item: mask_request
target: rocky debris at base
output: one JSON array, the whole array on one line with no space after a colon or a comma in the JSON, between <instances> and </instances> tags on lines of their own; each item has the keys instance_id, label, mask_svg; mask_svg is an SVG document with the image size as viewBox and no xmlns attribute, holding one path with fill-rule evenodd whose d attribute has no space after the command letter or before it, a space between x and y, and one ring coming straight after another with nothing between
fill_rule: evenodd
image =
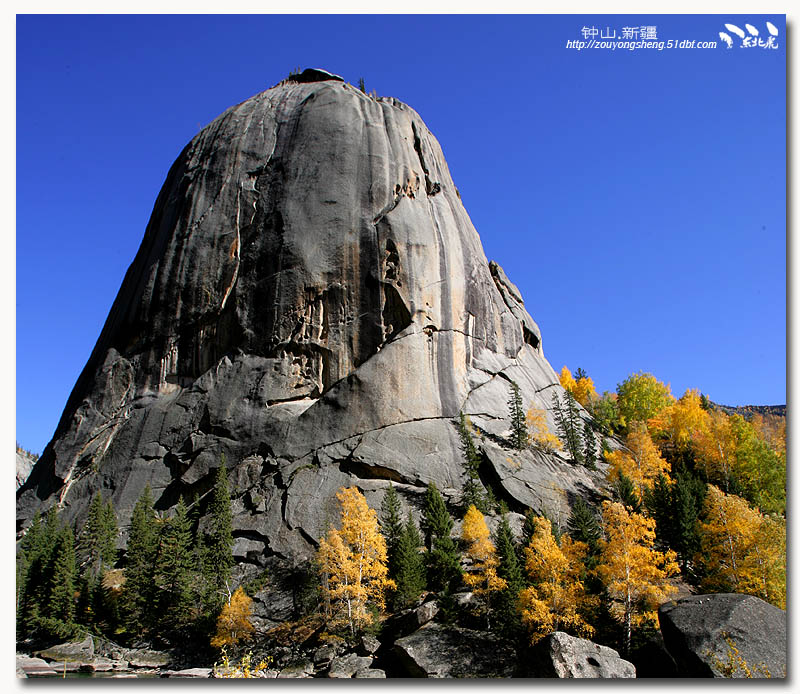
<instances>
[{"instance_id":1,"label":"rocky debris at base","mask_svg":"<svg viewBox=\"0 0 800 694\"><path fill-rule=\"evenodd\" d=\"M786 678L787 665L786 612L754 596L738 594L709 594L694 596L667 603L660 607L658 615L665 646L676 662L681 677L723 677L744 678L750 676L756 678Z\"/></svg>"},{"instance_id":2,"label":"rocky debris at base","mask_svg":"<svg viewBox=\"0 0 800 694\"><path fill-rule=\"evenodd\" d=\"M394 643L393 652L409 677L447 678L466 677L481 678L505 678L513 676L515 669L515 655L512 649L495 636L489 633L433 623L429 623L412 634L399 639Z\"/></svg>"},{"instance_id":3,"label":"rocky debris at base","mask_svg":"<svg viewBox=\"0 0 800 694\"><path fill-rule=\"evenodd\" d=\"M562 632L553 632L541 640L533 650L533 659L530 665L530 676L545 678L636 678L636 670L633 664L621 658L616 650L585 639L575 637Z\"/></svg>"},{"instance_id":4,"label":"rocky debris at base","mask_svg":"<svg viewBox=\"0 0 800 694\"><path fill-rule=\"evenodd\" d=\"M373 658L369 656L360 656L355 653L351 653L345 656L336 658L331 662L328 673L328 678L352 678L356 673L368 670L372 664Z\"/></svg>"}]
</instances>

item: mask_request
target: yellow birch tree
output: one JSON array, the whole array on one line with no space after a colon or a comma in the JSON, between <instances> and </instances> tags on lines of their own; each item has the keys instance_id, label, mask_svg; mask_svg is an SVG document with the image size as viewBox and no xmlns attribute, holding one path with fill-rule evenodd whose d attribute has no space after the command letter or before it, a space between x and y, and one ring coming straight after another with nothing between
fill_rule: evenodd
<instances>
[{"instance_id":1,"label":"yellow birch tree","mask_svg":"<svg viewBox=\"0 0 800 694\"><path fill-rule=\"evenodd\" d=\"M532 444L547 451L555 451L563 449L563 445L560 439L548 429L545 410L539 408L531 407L526 414L526 422Z\"/></svg>"},{"instance_id":2,"label":"yellow birch tree","mask_svg":"<svg viewBox=\"0 0 800 694\"><path fill-rule=\"evenodd\" d=\"M372 616L367 607L371 603L382 609L385 604L385 590L395 587L394 581L387 578L387 550L385 540L379 530L377 512L368 506L365 498L356 487L340 489L336 496L341 506L341 529L332 528L320 542L318 560L323 581L322 588L326 598L344 614L343 620L353 634L372 622Z\"/></svg>"},{"instance_id":3,"label":"yellow birch tree","mask_svg":"<svg viewBox=\"0 0 800 694\"><path fill-rule=\"evenodd\" d=\"M630 478L636 487L641 500L644 493L645 488L650 486L662 473L668 480L670 468L668 463L661 455L657 447L653 442L643 422L634 422L631 426L626 441L626 448L614 451L608 451L604 454L610 466L607 476L609 482L613 483L621 473Z\"/></svg>"},{"instance_id":4,"label":"yellow birch tree","mask_svg":"<svg viewBox=\"0 0 800 694\"><path fill-rule=\"evenodd\" d=\"M547 634L557 630L564 630L582 637L591 637L595 629L583 618L582 611L587 604L587 596L580 575L582 568L582 558L588 550L585 543L574 541L567 535L561 537L561 547L556 543L549 520L537 517L533 519L534 530L529 545L525 548L526 566L529 578L533 585L520 592L519 605L522 621L529 629L532 643L536 643Z\"/></svg>"},{"instance_id":5,"label":"yellow birch tree","mask_svg":"<svg viewBox=\"0 0 800 694\"><path fill-rule=\"evenodd\" d=\"M657 626L657 610L659 605L667 600L677 590L667 583L667 578L679 572L675 552L671 550L664 553L654 550L655 536L655 521L633 512L629 512L621 503L604 501L603 506L603 522L605 539L599 541L600 555L596 571L603 583L612 602L611 613L624 627L625 653L630 651L632 631L648 621Z\"/></svg>"},{"instance_id":6,"label":"yellow birch tree","mask_svg":"<svg viewBox=\"0 0 800 694\"><path fill-rule=\"evenodd\" d=\"M229 602L224 605L217 620L216 627L216 634L211 641L211 645L216 648L220 648L230 645L236 645L239 641L248 639L252 633L254 629L250 621L252 599L245 592L242 587L238 587L230 598Z\"/></svg>"},{"instance_id":7,"label":"yellow birch tree","mask_svg":"<svg viewBox=\"0 0 800 694\"><path fill-rule=\"evenodd\" d=\"M470 505L463 520L462 529L462 539L467 545L466 554L473 563L473 570L464 573L464 581L473 591L477 599L482 602L487 621L487 628L490 628L490 598L492 593L502 590L507 586L506 581L498 576L497 569L499 565L494 544L489 540L490 534L483 515L474 505Z\"/></svg>"},{"instance_id":8,"label":"yellow birch tree","mask_svg":"<svg viewBox=\"0 0 800 694\"><path fill-rule=\"evenodd\" d=\"M744 499L732 494L726 494L713 485L709 485L705 510L705 520L700 523L701 552L697 558L707 574L703 582L703 589L714 592L729 591L755 595L785 609L785 520L779 516L769 517L750 507Z\"/></svg>"}]
</instances>

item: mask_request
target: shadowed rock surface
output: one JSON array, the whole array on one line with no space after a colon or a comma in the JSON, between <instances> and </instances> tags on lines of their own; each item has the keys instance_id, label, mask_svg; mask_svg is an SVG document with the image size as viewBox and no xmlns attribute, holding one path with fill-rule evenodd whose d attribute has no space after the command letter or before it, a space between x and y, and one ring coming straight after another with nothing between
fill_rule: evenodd
<instances>
[{"instance_id":1,"label":"shadowed rock surface","mask_svg":"<svg viewBox=\"0 0 800 694\"><path fill-rule=\"evenodd\" d=\"M416 112L394 98L372 98L328 73L311 69L226 111L193 139L174 163L157 199L140 248L127 273L94 350L72 392L54 436L18 496L18 528L26 527L36 510L59 502L67 519L81 522L97 489L112 499L124 536L135 501L149 483L161 512L196 495L204 512L217 467L226 460L233 497L235 557L240 566L270 567L271 591L286 581L278 565L309 559L323 530L338 511L334 495L341 486L357 484L376 508L390 480L394 482L405 506L418 515L424 485L433 480L451 503L457 501L464 473L454 418L463 410L484 434L482 478L512 510L547 508L564 516L573 496L600 496L604 471L590 472L553 453L511 452L500 444L510 434L507 404L511 379L519 383L525 407L550 408L553 392L564 393L543 353L540 332L516 288L496 263L489 263L458 194L439 145ZM273 620L287 619L292 601L263 616Z\"/></svg>"},{"instance_id":2,"label":"shadowed rock surface","mask_svg":"<svg viewBox=\"0 0 800 694\"><path fill-rule=\"evenodd\" d=\"M590 641L569 635L563 632L553 632L540 641L534 649L529 674L534 677L549 678L636 678L636 670L633 664L621 658L616 650Z\"/></svg>"},{"instance_id":3,"label":"shadowed rock surface","mask_svg":"<svg viewBox=\"0 0 800 694\"><path fill-rule=\"evenodd\" d=\"M666 647L676 662L679 674L686 677L746 677L745 668L740 665L740 657L755 678L785 678L787 665L786 612L754 596L738 594L710 594L689 597L662 605L659 610L659 623Z\"/></svg>"}]
</instances>

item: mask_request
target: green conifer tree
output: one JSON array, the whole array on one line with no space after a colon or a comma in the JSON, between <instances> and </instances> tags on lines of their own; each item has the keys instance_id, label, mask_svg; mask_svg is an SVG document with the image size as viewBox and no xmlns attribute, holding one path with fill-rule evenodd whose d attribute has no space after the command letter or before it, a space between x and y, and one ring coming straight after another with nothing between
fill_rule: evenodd
<instances>
[{"instance_id":1,"label":"green conifer tree","mask_svg":"<svg viewBox=\"0 0 800 694\"><path fill-rule=\"evenodd\" d=\"M427 554L428 574L428 586L434 590L448 591L461 576L460 557L456 543L450 536L453 526L453 521L448 512L444 501L435 484L430 482L426 491L423 515L423 526L426 544L429 550Z\"/></svg>"},{"instance_id":2,"label":"green conifer tree","mask_svg":"<svg viewBox=\"0 0 800 694\"><path fill-rule=\"evenodd\" d=\"M155 580L156 574L156 562L159 552L159 530L158 521L154 508L149 484L143 491L133 510L132 515L127 548L127 565L125 569L124 602L123 609L127 631L133 637L150 631L157 617L156 592Z\"/></svg>"},{"instance_id":3,"label":"green conifer tree","mask_svg":"<svg viewBox=\"0 0 800 694\"><path fill-rule=\"evenodd\" d=\"M66 525L60 530L53 560L53 569L50 582L49 601L48 608L49 616L65 625L73 625L75 615L75 586L77 574L73 533L70 526Z\"/></svg>"},{"instance_id":4,"label":"green conifer tree","mask_svg":"<svg viewBox=\"0 0 800 694\"><path fill-rule=\"evenodd\" d=\"M574 461L579 464L583 464L584 461L581 443L581 419L578 410L577 402L571 391L565 391L566 403L565 411L566 431L566 445Z\"/></svg>"},{"instance_id":5,"label":"green conifer tree","mask_svg":"<svg viewBox=\"0 0 800 694\"><path fill-rule=\"evenodd\" d=\"M516 382L511 381L511 392L508 403L511 426L511 437L510 442L513 448L520 450L527 448L529 441L526 418L519 386Z\"/></svg>"},{"instance_id":6,"label":"green conifer tree","mask_svg":"<svg viewBox=\"0 0 800 694\"><path fill-rule=\"evenodd\" d=\"M487 502L479 476L480 456L471 434L468 421L462 411L459 416L457 425L462 451L465 480L462 495L462 506L466 510L471 504L483 512L488 512Z\"/></svg>"},{"instance_id":7,"label":"green conifer tree","mask_svg":"<svg viewBox=\"0 0 800 694\"><path fill-rule=\"evenodd\" d=\"M163 527L162 558L159 568L160 572L158 582L161 589L159 595L162 633L178 631L193 618L192 610L194 603L192 574L194 566L192 551L192 541L191 524L182 498L177 505L174 516Z\"/></svg>"},{"instance_id":8,"label":"green conifer tree","mask_svg":"<svg viewBox=\"0 0 800 694\"><path fill-rule=\"evenodd\" d=\"M577 498L571 509L571 513L567 523L568 533L572 539L586 543L588 545L591 554L596 554L598 550L598 540L600 539L602 532L598 518L590 506L580 497Z\"/></svg>"},{"instance_id":9,"label":"green conifer tree","mask_svg":"<svg viewBox=\"0 0 800 694\"><path fill-rule=\"evenodd\" d=\"M698 519L703 509L707 486L705 482L687 473L683 474L679 473L676 477L672 487L672 504L674 512L672 547L676 552L682 568L686 570L690 568L694 555L700 548L700 536L698 526Z\"/></svg>"},{"instance_id":10,"label":"green conifer tree","mask_svg":"<svg viewBox=\"0 0 800 694\"><path fill-rule=\"evenodd\" d=\"M629 509L637 513L641 512L641 501L637 495L636 488L632 480L620 471L612 486L612 490L616 499Z\"/></svg>"},{"instance_id":11,"label":"green conifer tree","mask_svg":"<svg viewBox=\"0 0 800 694\"><path fill-rule=\"evenodd\" d=\"M496 575L506 581L506 587L496 593L492 598L494 619L493 624L494 629L501 635L512 640L517 640L523 630L517 605L520 591L525 587L524 573L518 555L518 549L515 545L514 538L507 517L503 515L495 533L496 556L499 562Z\"/></svg>"},{"instance_id":12,"label":"green conifer tree","mask_svg":"<svg viewBox=\"0 0 800 694\"><path fill-rule=\"evenodd\" d=\"M229 588L231 569L233 562L232 551L233 545L231 505L224 454L221 465L218 470L210 508L211 516L210 531L207 537L204 555L204 572L209 589L206 594L205 601L208 612L217 614L225 601Z\"/></svg>"},{"instance_id":13,"label":"green conifer tree","mask_svg":"<svg viewBox=\"0 0 800 694\"><path fill-rule=\"evenodd\" d=\"M393 605L395 609L402 609L415 603L425 588L425 569L423 557L420 551L422 544L422 539L410 513L409 513L398 542L396 559L397 571L395 576L396 588L393 598Z\"/></svg>"},{"instance_id":14,"label":"green conifer tree","mask_svg":"<svg viewBox=\"0 0 800 694\"><path fill-rule=\"evenodd\" d=\"M399 498L394 487L391 482L384 495L381 506L380 528L386 542L387 550L387 565L390 578L395 578L398 570L398 564L397 560L398 548L404 528L401 518L401 508Z\"/></svg>"},{"instance_id":15,"label":"green conifer tree","mask_svg":"<svg viewBox=\"0 0 800 694\"><path fill-rule=\"evenodd\" d=\"M597 452L596 440L590 424L588 421L584 423L584 435L583 433L585 447L584 452L584 463L585 467L591 470L596 470Z\"/></svg>"}]
</instances>

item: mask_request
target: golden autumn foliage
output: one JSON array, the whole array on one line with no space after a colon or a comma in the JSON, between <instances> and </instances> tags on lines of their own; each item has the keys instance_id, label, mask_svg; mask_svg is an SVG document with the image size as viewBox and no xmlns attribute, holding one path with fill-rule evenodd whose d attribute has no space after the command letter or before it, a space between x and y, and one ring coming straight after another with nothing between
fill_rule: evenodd
<instances>
[{"instance_id":1,"label":"golden autumn foliage","mask_svg":"<svg viewBox=\"0 0 800 694\"><path fill-rule=\"evenodd\" d=\"M466 554L473 564L473 570L464 573L464 581L473 591L475 595L485 606L488 622L488 607L490 594L506 588L506 581L498 576L497 571L499 564L494 544L490 540L490 534L483 515L474 505L470 505L463 520L462 529L462 539L467 546Z\"/></svg>"},{"instance_id":2,"label":"golden autumn foliage","mask_svg":"<svg viewBox=\"0 0 800 694\"><path fill-rule=\"evenodd\" d=\"M745 500L733 494L726 494L715 486L709 485L705 510L705 519L700 525L701 551L697 559L707 573L702 586L706 590L716 592L737 592L755 595L785 610L785 597L786 533L785 520L779 516L765 516L749 506Z\"/></svg>"},{"instance_id":3,"label":"golden autumn foliage","mask_svg":"<svg viewBox=\"0 0 800 694\"><path fill-rule=\"evenodd\" d=\"M547 451L557 451L563 449L563 445L560 439L548 429L545 410L539 408L531 407L526 414L526 422L530 438L532 444Z\"/></svg>"},{"instance_id":4,"label":"golden autumn foliage","mask_svg":"<svg viewBox=\"0 0 800 694\"><path fill-rule=\"evenodd\" d=\"M599 398L592 379L587 376L580 377L576 380L565 365L562 369L559 375L559 381L563 388L571 392L573 396L582 406L587 407L589 403Z\"/></svg>"},{"instance_id":5,"label":"golden autumn foliage","mask_svg":"<svg viewBox=\"0 0 800 694\"><path fill-rule=\"evenodd\" d=\"M668 479L670 468L668 463L661 455L658 448L653 442L644 423L635 421L631 426L626 441L626 448L614 451L608 451L603 454L610 465L608 473L608 480L613 483L621 473L630 478L636 487L641 499L646 487L650 487L655 479L662 474Z\"/></svg>"},{"instance_id":6,"label":"golden autumn foliage","mask_svg":"<svg viewBox=\"0 0 800 694\"><path fill-rule=\"evenodd\" d=\"M216 629L216 634L211 641L211 645L216 648L222 648L229 645L236 645L239 641L248 639L254 630L250 620L252 601L240 586L233 594L227 604L225 604L217 620Z\"/></svg>"},{"instance_id":7,"label":"golden autumn foliage","mask_svg":"<svg viewBox=\"0 0 800 694\"><path fill-rule=\"evenodd\" d=\"M676 450L687 450L691 445L694 437L707 430L709 423L709 413L703 409L701 395L698 389L688 389L681 398L666 407L648 421L648 427L653 434L664 438L671 447Z\"/></svg>"},{"instance_id":8,"label":"golden autumn foliage","mask_svg":"<svg viewBox=\"0 0 800 694\"><path fill-rule=\"evenodd\" d=\"M519 607L523 624L530 630L532 644L536 642L552 631L564 630L582 637L592 637L594 628L584 620L582 609L587 605L588 598L580 577L583 566L582 561L588 549L585 543L574 541L567 535L562 536L561 547L556 543L549 520L542 518L533 518L534 531L529 544L525 549L526 567L532 586L521 591L519 598Z\"/></svg>"},{"instance_id":9,"label":"golden autumn foliage","mask_svg":"<svg viewBox=\"0 0 800 694\"><path fill-rule=\"evenodd\" d=\"M379 530L377 512L369 507L363 495L354 487L340 489L336 496L341 505L341 529L330 529L326 537L321 540L317 556L323 580L323 595L337 610L333 620L345 621L353 634L372 622L372 616L367 606L371 603L380 608L385 606L385 590L394 587L394 581L387 578L387 550L385 541Z\"/></svg>"},{"instance_id":10,"label":"golden autumn foliage","mask_svg":"<svg viewBox=\"0 0 800 694\"><path fill-rule=\"evenodd\" d=\"M632 629L648 622L657 627L657 608L677 590L666 582L669 577L679 572L675 553L671 550L664 553L654 550L655 536L655 521L636 513L630 512L621 504L605 501L603 505L603 523L605 539L599 541L600 557L596 571L612 601L611 614L624 626L626 652L630 648Z\"/></svg>"}]
</instances>

